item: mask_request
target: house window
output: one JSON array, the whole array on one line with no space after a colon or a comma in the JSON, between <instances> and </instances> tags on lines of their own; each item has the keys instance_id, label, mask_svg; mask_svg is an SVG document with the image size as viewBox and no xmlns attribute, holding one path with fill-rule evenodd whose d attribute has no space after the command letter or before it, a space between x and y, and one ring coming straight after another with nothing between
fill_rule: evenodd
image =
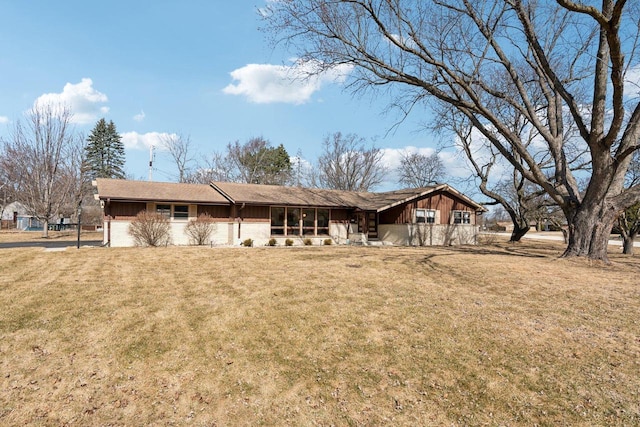
<instances>
[{"instance_id":1,"label":"house window","mask_svg":"<svg viewBox=\"0 0 640 427\"><path fill-rule=\"evenodd\" d=\"M470 224L471 213L467 211L455 211L453 212L454 218L454 224Z\"/></svg>"},{"instance_id":2,"label":"house window","mask_svg":"<svg viewBox=\"0 0 640 427\"><path fill-rule=\"evenodd\" d=\"M329 235L329 209L317 209L317 235Z\"/></svg>"},{"instance_id":3,"label":"house window","mask_svg":"<svg viewBox=\"0 0 640 427\"><path fill-rule=\"evenodd\" d=\"M303 235L315 235L315 209L303 209Z\"/></svg>"},{"instance_id":4,"label":"house window","mask_svg":"<svg viewBox=\"0 0 640 427\"><path fill-rule=\"evenodd\" d=\"M188 219L189 215L189 206L187 205L174 205L173 218L176 219Z\"/></svg>"},{"instance_id":5,"label":"house window","mask_svg":"<svg viewBox=\"0 0 640 427\"><path fill-rule=\"evenodd\" d=\"M287 216L286 214L287 222L286 228L287 230L287 235L293 236L296 235L300 235L300 208L287 208Z\"/></svg>"},{"instance_id":6,"label":"house window","mask_svg":"<svg viewBox=\"0 0 640 427\"><path fill-rule=\"evenodd\" d=\"M416 223L420 223L435 224L436 212L435 210L422 209L416 209L415 213L416 219Z\"/></svg>"},{"instance_id":7,"label":"house window","mask_svg":"<svg viewBox=\"0 0 640 427\"><path fill-rule=\"evenodd\" d=\"M170 218L171 216L171 205L159 204L157 205L156 206L156 212L161 215L165 217Z\"/></svg>"},{"instance_id":8,"label":"house window","mask_svg":"<svg viewBox=\"0 0 640 427\"><path fill-rule=\"evenodd\" d=\"M271 210L271 235L285 235L285 208L281 207L272 207Z\"/></svg>"},{"instance_id":9,"label":"house window","mask_svg":"<svg viewBox=\"0 0 640 427\"><path fill-rule=\"evenodd\" d=\"M271 207L271 235L284 235L291 236L314 235L329 235L329 209L297 208Z\"/></svg>"},{"instance_id":10,"label":"house window","mask_svg":"<svg viewBox=\"0 0 640 427\"><path fill-rule=\"evenodd\" d=\"M180 205L160 204L156 204L156 213L157 213L167 218L180 219L188 219L189 215L189 205Z\"/></svg>"}]
</instances>

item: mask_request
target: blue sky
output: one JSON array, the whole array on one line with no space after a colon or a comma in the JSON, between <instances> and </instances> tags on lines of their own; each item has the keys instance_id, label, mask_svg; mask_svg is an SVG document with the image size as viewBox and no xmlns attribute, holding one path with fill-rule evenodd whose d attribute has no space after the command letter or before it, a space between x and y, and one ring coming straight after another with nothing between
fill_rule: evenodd
<instances>
[{"instance_id":1,"label":"blue sky","mask_svg":"<svg viewBox=\"0 0 640 427\"><path fill-rule=\"evenodd\" d=\"M319 156L324 137L333 132L355 133L369 140L374 139L377 147L385 149L385 160L391 168L397 165L400 151L412 146L429 155L438 145L433 136L419 131L425 112L415 113L394 131L388 132L400 117L385 113L385 98L356 97L344 90L343 79L336 75L306 84L287 81L283 77L284 71L295 69L290 53L270 47L259 27L261 23L257 10L266 0L243 1L195 0L185 2L157 0L95 2L74 0L58 1L39 0L25 1L0 0L0 13L3 23L0 28L0 136L7 136L12 126L38 100L62 101L71 106L78 130L88 134L100 117L113 120L126 145L126 172L137 179L146 179L148 175L149 144L158 145L158 135L175 133L190 137L197 158L224 149L228 142L262 136L274 145L283 144L292 157L301 151L303 158L313 161ZM156 150L154 180L169 181L175 179L176 171L165 151ZM452 174L461 174L454 166L453 153L444 153ZM392 173L382 189L397 188Z\"/></svg>"}]
</instances>

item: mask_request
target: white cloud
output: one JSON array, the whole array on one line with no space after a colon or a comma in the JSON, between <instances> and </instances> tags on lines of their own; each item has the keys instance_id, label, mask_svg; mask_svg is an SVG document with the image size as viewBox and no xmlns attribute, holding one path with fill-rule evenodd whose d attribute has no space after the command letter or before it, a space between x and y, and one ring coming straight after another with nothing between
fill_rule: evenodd
<instances>
[{"instance_id":1,"label":"white cloud","mask_svg":"<svg viewBox=\"0 0 640 427\"><path fill-rule=\"evenodd\" d=\"M9 118L5 116L0 116L0 124L4 124L9 123Z\"/></svg>"},{"instance_id":2,"label":"white cloud","mask_svg":"<svg viewBox=\"0 0 640 427\"><path fill-rule=\"evenodd\" d=\"M141 122L145 119L146 115L142 109L140 113L133 116L133 120L134 120L137 122Z\"/></svg>"},{"instance_id":3,"label":"white cloud","mask_svg":"<svg viewBox=\"0 0 640 427\"><path fill-rule=\"evenodd\" d=\"M147 150L153 145L155 149L162 150L164 146L163 139L178 135L174 134L155 132L149 132L144 134L140 134L136 132L126 132L121 134L122 141L127 149L142 150Z\"/></svg>"},{"instance_id":4,"label":"white cloud","mask_svg":"<svg viewBox=\"0 0 640 427\"><path fill-rule=\"evenodd\" d=\"M400 167L402 156L404 154L418 153L422 155L429 156L435 153L434 148L424 147L407 146L403 148L386 148L382 149L383 155L383 163L389 168L394 170Z\"/></svg>"},{"instance_id":5,"label":"white cloud","mask_svg":"<svg viewBox=\"0 0 640 427\"><path fill-rule=\"evenodd\" d=\"M625 96L628 98L635 98L640 96L640 65L632 68L626 73L624 83L625 84L624 88Z\"/></svg>"},{"instance_id":6,"label":"white cloud","mask_svg":"<svg viewBox=\"0 0 640 427\"><path fill-rule=\"evenodd\" d=\"M394 41L409 48L414 49L418 48L418 46L414 40L412 39L413 38L400 36L399 34L391 34L390 37ZM385 38L385 40L389 44L395 46L395 44L390 40Z\"/></svg>"},{"instance_id":7,"label":"white cloud","mask_svg":"<svg viewBox=\"0 0 640 427\"><path fill-rule=\"evenodd\" d=\"M108 101L107 96L93 88L93 81L89 78L83 78L78 84L67 83L61 93L50 93L44 94L37 98L34 104L42 104L63 105L68 106L73 114L72 122L82 124L91 123L97 119L99 115L104 115L110 111L108 107L101 105Z\"/></svg>"},{"instance_id":8,"label":"white cloud","mask_svg":"<svg viewBox=\"0 0 640 427\"><path fill-rule=\"evenodd\" d=\"M243 95L252 103L278 103L302 104L309 101L313 93L317 92L324 84L344 82L353 67L348 65L341 65L325 69L321 63L308 61L296 61L291 65L250 64L230 72L231 77L238 83L228 85L223 89L224 93L234 95Z\"/></svg>"}]
</instances>

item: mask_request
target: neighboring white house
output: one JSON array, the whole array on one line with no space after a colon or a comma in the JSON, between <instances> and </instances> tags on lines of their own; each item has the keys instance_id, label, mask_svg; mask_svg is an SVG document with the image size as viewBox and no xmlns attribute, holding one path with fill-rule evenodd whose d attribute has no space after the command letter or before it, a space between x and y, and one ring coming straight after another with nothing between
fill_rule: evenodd
<instances>
[{"instance_id":1,"label":"neighboring white house","mask_svg":"<svg viewBox=\"0 0 640 427\"><path fill-rule=\"evenodd\" d=\"M42 228L43 224L34 217L30 215L26 207L21 202L12 202L4 207L2 214L2 228L12 228L20 230L34 230Z\"/></svg>"}]
</instances>

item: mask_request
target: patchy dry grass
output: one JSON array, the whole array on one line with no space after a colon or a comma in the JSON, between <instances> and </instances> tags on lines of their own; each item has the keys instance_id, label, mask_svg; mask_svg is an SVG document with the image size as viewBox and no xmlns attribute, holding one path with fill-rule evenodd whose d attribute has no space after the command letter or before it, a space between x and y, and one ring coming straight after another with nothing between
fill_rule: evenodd
<instances>
[{"instance_id":1,"label":"patchy dry grass","mask_svg":"<svg viewBox=\"0 0 640 427\"><path fill-rule=\"evenodd\" d=\"M563 249L559 244L526 242L518 245L497 244L471 248L310 247L284 248L160 248L86 249L57 252L27 249L0 251L0 372L0 424L13 425L417 425L640 425L640 257L613 255L610 267L557 258Z\"/></svg>"}]
</instances>

